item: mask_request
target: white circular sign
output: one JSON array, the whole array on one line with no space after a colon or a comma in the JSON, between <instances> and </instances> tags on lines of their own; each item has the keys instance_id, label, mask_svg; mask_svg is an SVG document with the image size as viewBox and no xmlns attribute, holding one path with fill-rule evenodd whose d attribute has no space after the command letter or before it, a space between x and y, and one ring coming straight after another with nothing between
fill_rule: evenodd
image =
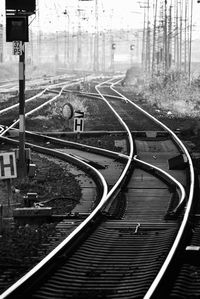
<instances>
[{"instance_id":1,"label":"white circular sign","mask_svg":"<svg viewBox=\"0 0 200 299\"><path fill-rule=\"evenodd\" d=\"M67 119L71 119L73 115L73 108L71 104L69 103L68 103L64 105L62 109L62 113L65 118Z\"/></svg>"}]
</instances>

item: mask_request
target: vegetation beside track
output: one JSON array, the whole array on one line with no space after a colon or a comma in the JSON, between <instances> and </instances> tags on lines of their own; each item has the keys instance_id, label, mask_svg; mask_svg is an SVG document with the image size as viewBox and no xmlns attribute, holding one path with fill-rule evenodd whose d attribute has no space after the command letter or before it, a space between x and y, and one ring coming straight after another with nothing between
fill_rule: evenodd
<instances>
[{"instance_id":1,"label":"vegetation beside track","mask_svg":"<svg viewBox=\"0 0 200 299\"><path fill-rule=\"evenodd\" d=\"M60 201L60 210L67 213L75 206L80 198L81 194L81 190L78 182L75 176L70 173L70 166L65 163L61 161L57 163L45 156L37 153L31 152L31 162L36 164L36 176L32 178L26 178L22 180L17 178L12 180L12 202L20 205L18 206L24 206L23 197L28 193L38 193L38 201L44 201L56 198L62 198L62 204ZM7 189L7 182L1 179L0 183L1 197L1 203L6 205L8 200Z\"/></svg>"},{"instance_id":2,"label":"vegetation beside track","mask_svg":"<svg viewBox=\"0 0 200 299\"><path fill-rule=\"evenodd\" d=\"M190 151L200 152L200 117L199 119L200 111L200 81L198 77L193 79L190 85L187 79L183 74L172 72L165 76L161 76L155 77L145 84L137 84L138 81L132 80L132 84L125 80L124 86L118 87L118 90L122 92L127 97L143 107L147 111L149 112L174 131L179 132L182 140L185 141L187 146ZM129 75L130 77L130 70Z\"/></svg>"},{"instance_id":3,"label":"vegetation beside track","mask_svg":"<svg viewBox=\"0 0 200 299\"><path fill-rule=\"evenodd\" d=\"M57 223L30 224L20 225L13 222L12 218L6 218L1 222L0 231L0 294L42 259L49 252L65 238L68 232L64 232L57 228ZM37 172L34 178L27 178L23 180L16 179L12 179L12 203L19 204L18 207L23 207L24 203L23 196L30 192L34 192L38 193L38 201L49 201L43 206L52 206L54 214L62 214L70 212L74 208L81 196L81 190L77 179L74 175L70 173L70 166L61 161L56 163L51 157L50 161L46 156L32 152L32 162L37 164ZM7 185L5 181L0 181L1 203L7 205L8 198Z\"/></svg>"}]
</instances>

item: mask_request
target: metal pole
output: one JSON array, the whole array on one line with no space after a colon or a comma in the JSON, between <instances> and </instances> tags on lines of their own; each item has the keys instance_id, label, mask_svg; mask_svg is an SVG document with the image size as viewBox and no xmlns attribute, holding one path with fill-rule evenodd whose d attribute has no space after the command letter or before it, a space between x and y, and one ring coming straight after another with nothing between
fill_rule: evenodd
<instances>
[{"instance_id":1,"label":"metal pole","mask_svg":"<svg viewBox=\"0 0 200 299\"><path fill-rule=\"evenodd\" d=\"M114 72L114 61L115 49L112 47L114 47L114 43L113 34L111 34L111 71Z\"/></svg>"},{"instance_id":2,"label":"metal pole","mask_svg":"<svg viewBox=\"0 0 200 299\"><path fill-rule=\"evenodd\" d=\"M149 76L150 68L150 27L149 12L149 0L148 0L147 13L147 26L146 41L146 57L145 66L145 70Z\"/></svg>"},{"instance_id":3,"label":"metal pole","mask_svg":"<svg viewBox=\"0 0 200 299\"><path fill-rule=\"evenodd\" d=\"M99 71L99 30L98 26L99 28L98 21L98 0L95 0L95 30L94 47L94 71Z\"/></svg>"},{"instance_id":4,"label":"metal pole","mask_svg":"<svg viewBox=\"0 0 200 299\"><path fill-rule=\"evenodd\" d=\"M67 48L66 41L66 33L67 29L66 22L65 20L65 26L64 39L64 63L66 66L66 46ZM66 14L65 11L64 14Z\"/></svg>"},{"instance_id":5,"label":"metal pole","mask_svg":"<svg viewBox=\"0 0 200 299\"><path fill-rule=\"evenodd\" d=\"M69 32L70 22L69 15L66 9L65 8L64 15L66 15L68 19L68 27L67 29L66 22L65 23L65 40L64 44L65 42L64 55L64 60L66 65L66 55L67 57L67 61L69 64L69 43L70 39ZM68 29L68 33L66 37L66 32ZM67 55L66 52L66 48L67 50ZM68 45L65 44L68 43Z\"/></svg>"},{"instance_id":6,"label":"metal pole","mask_svg":"<svg viewBox=\"0 0 200 299\"><path fill-rule=\"evenodd\" d=\"M184 70L186 74L187 71L187 10L188 2L189 1L185 0L185 44L184 59Z\"/></svg>"},{"instance_id":7,"label":"metal pole","mask_svg":"<svg viewBox=\"0 0 200 299\"><path fill-rule=\"evenodd\" d=\"M191 8L190 23L190 34L189 49L189 72L188 70L189 74L189 84L191 84L191 58L192 54L191 56L192 44L192 30L193 14L193 0L191 0Z\"/></svg>"},{"instance_id":8,"label":"metal pole","mask_svg":"<svg viewBox=\"0 0 200 299\"><path fill-rule=\"evenodd\" d=\"M169 18L168 33L168 66L169 70L171 68L172 60L172 5L170 5L169 10Z\"/></svg>"},{"instance_id":9,"label":"metal pole","mask_svg":"<svg viewBox=\"0 0 200 299\"><path fill-rule=\"evenodd\" d=\"M68 18L68 44L67 51L67 55L68 65L70 61L70 21L69 14L67 14Z\"/></svg>"},{"instance_id":10,"label":"metal pole","mask_svg":"<svg viewBox=\"0 0 200 299\"><path fill-rule=\"evenodd\" d=\"M105 38L105 33L106 32L102 31L102 71L105 72L105 45L106 47Z\"/></svg>"},{"instance_id":11,"label":"metal pole","mask_svg":"<svg viewBox=\"0 0 200 299\"><path fill-rule=\"evenodd\" d=\"M165 0L164 16L164 70L165 76L168 70L168 40L167 25L167 0Z\"/></svg>"},{"instance_id":12,"label":"metal pole","mask_svg":"<svg viewBox=\"0 0 200 299\"><path fill-rule=\"evenodd\" d=\"M178 0L177 0L176 15L176 23L177 35L176 33L177 39L177 48L176 46L177 54L177 69L179 73L180 70L180 60L179 56L180 52L179 47L179 24L178 20L179 14L179 7Z\"/></svg>"},{"instance_id":13,"label":"metal pole","mask_svg":"<svg viewBox=\"0 0 200 299\"><path fill-rule=\"evenodd\" d=\"M77 68L81 67L82 61L82 55L81 40L81 24L80 20L81 16L81 9L79 7L79 3L78 6L78 22L77 37L77 59L76 64L77 62Z\"/></svg>"},{"instance_id":14,"label":"metal pole","mask_svg":"<svg viewBox=\"0 0 200 299\"><path fill-rule=\"evenodd\" d=\"M180 62L180 71L182 71L182 1L180 1L180 56L179 54Z\"/></svg>"},{"instance_id":15,"label":"metal pole","mask_svg":"<svg viewBox=\"0 0 200 299\"><path fill-rule=\"evenodd\" d=\"M152 58L152 76L154 75L155 67L155 57L156 41L156 34L157 18L157 0L156 0L155 7L154 18L153 33L153 43Z\"/></svg>"},{"instance_id":16,"label":"metal pole","mask_svg":"<svg viewBox=\"0 0 200 299\"><path fill-rule=\"evenodd\" d=\"M145 64L146 55L145 48L146 32L146 11L144 8L144 18L143 33L142 48L142 62L143 74L145 71L145 66L146 62Z\"/></svg>"},{"instance_id":17,"label":"metal pole","mask_svg":"<svg viewBox=\"0 0 200 299\"><path fill-rule=\"evenodd\" d=\"M25 149L25 45L23 41L22 43L22 52L20 56L19 57L19 167L18 172L19 170L19 176L22 178L26 176L26 168Z\"/></svg>"}]
</instances>

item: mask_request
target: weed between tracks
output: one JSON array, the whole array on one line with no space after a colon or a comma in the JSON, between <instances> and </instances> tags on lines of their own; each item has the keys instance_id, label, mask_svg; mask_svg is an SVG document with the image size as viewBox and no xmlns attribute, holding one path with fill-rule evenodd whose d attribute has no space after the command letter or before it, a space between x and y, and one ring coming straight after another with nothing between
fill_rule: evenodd
<instances>
[{"instance_id":1,"label":"weed between tracks","mask_svg":"<svg viewBox=\"0 0 200 299\"><path fill-rule=\"evenodd\" d=\"M27 271L43 257L49 250L50 239L55 237L57 230L55 222L54 224L32 225L27 225L18 227L11 225L2 231L0 241L0 293ZM36 178L21 182L17 179L13 181L13 201L23 206L23 196L28 192L37 192L39 196L42 200L48 200L52 198L58 198L57 202L53 200L49 202L55 208L59 202L60 210L54 210L57 212L65 210L70 211L75 205L80 197L80 188L75 178L70 173L69 169L65 169L66 166L53 163L53 161L34 153L32 155L33 163L36 163L38 169ZM125 87L121 89L129 98L135 101L168 125L174 130L180 128L181 139L183 139L190 150L199 151L200 147L199 129L197 124L198 116L185 115L175 114L173 107L177 108L181 105L178 101L176 105L166 106L161 106L156 97L153 101L153 93L149 103L147 95L135 93L131 87ZM76 101L78 107L80 102L85 107L86 115L86 125L85 130L104 130L105 128L111 130L120 130L121 128L116 124L116 120L111 118L110 110L100 101L95 101L82 98ZM41 131L41 122L45 127L42 129L49 130L55 129L61 131L72 130L69 123L63 118L59 109L54 105L47 107L45 118L40 121L36 115L27 119L27 130ZM121 149L116 146L115 141L116 137L105 136L98 138L86 138L73 141L79 141L90 145L99 146L116 151ZM3 198L3 203L7 204L7 191L5 183L1 180L0 185L1 198ZM73 103L73 98L67 98L66 102L71 100ZM61 232L59 242L64 237ZM65 102L63 99L61 107ZM62 195L63 200L59 197ZM195 109L199 109L196 105Z\"/></svg>"},{"instance_id":2,"label":"weed between tracks","mask_svg":"<svg viewBox=\"0 0 200 299\"><path fill-rule=\"evenodd\" d=\"M8 286L12 284L36 264L54 247L58 244L66 237L65 233L59 231L56 227L57 223L46 223L40 225L32 224L33 225L27 224L22 226L16 225L8 219L5 219L1 228L0 235L0 293L4 291ZM46 205L52 206L54 214L63 214L71 211L80 199L81 194L81 190L77 180L70 172L69 165L61 161L56 163L52 159L48 160L48 158L43 155L35 153L32 153L32 160L37 166L37 171L36 176L32 179L25 179L21 181L18 179L12 179L12 202L22 207L24 206L23 196L28 192L37 192L40 201L50 200ZM1 203L7 205L8 196L6 183L4 181L0 181Z\"/></svg>"}]
</instances>

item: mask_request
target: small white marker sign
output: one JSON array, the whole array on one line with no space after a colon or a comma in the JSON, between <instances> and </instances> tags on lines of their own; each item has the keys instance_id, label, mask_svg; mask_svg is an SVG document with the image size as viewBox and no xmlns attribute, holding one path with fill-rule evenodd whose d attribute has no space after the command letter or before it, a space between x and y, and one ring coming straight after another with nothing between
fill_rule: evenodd
<instances>
[{"instance_id":1,"label":"small white marker sign","mask_svg":"<svg viewBox=\"0 0 200 299\"><path fill-rule=\"evenodd\" d=\"M13 41L13 55L22 55L22 51L23 53L25 49L25 45L21 43L23 42L21 41Z\"/></svg>"},{"instance_id":2,"label":"small white marker sign","mask_svg":"<svg viewBox=\"0 0 200 299\"><path fill-rule=\"evenodd\" d=\"M0 153L0 179L4 179L15 178L17 177L16 163L16 159L15 154L14 152L9 152L5 153Z\"/></svg>"},{"instance_id":3,"label":"small white marker sign","mask_svg":"<svg viewBox=\"0 0 200 299\"><path fill-rule=\"evenodd\" d=\"M84 119L82 118L74 118L74 132L83 132L84 128Z\"/></svg>"},{"instance_id":4,"label":"small white marker sign","mask_svg":"<svg viewBox=\"0 0 200 299\"><path fill-rule=\"evenodd\" d=\"M84 112L82 111L78 111L80 110L74 112L74 117L77 118L83 118L84 116Z\"/></svg>"}]
</instances>

